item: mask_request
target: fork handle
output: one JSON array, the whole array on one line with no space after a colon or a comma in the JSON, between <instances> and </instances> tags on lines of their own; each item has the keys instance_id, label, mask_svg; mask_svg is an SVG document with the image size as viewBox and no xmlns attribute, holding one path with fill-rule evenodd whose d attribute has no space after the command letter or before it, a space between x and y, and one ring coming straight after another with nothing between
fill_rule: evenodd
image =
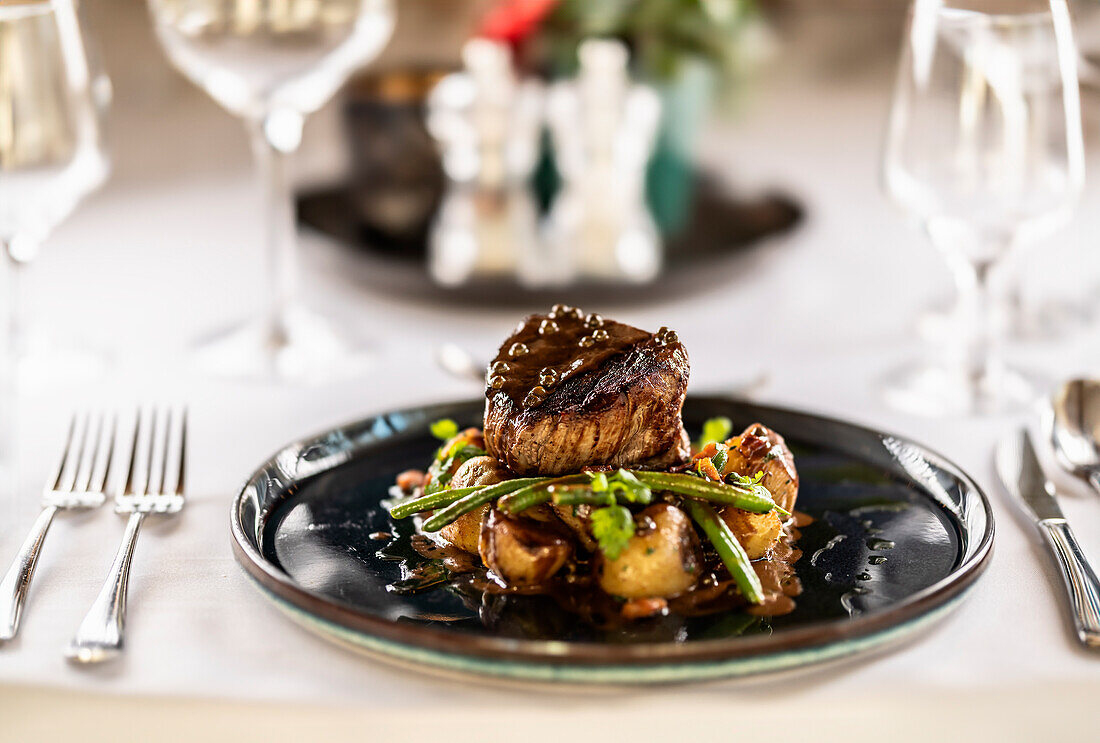
<instances>
[{"instance_id":1,"label":"fork handle","mask_svg":"<svg viewBox=\"0 0 1100 743\"><path fill-rule=\"evenodd\" d=\"M1071 529L1065 519L1048 519L1039 522L1043 534L1057 560L1065 585L1078 638L1088 648L1100 650L1100 581L1086 558Z\"/></svg>"},{"instance_id":2,"label":"fork handle","mask_svg":"<svg viewBox=\"0 0 1100 743\"><path fill-rule=\"evenodd\" d=\"M0 582L0 642L5 642L14 638L17 632L25 601L44 541L57 509L52 505L43 507L10 568Z\"/></svg>"},{"instance_id":3,"label":"fork handle","mask_svg":"<svg viewBox=\"0 0 1100 743\"><path fill-rule=\"evenodd\" d=\"M111 566L108 577L98 596L80 625L75 636L64 653L68 659L77 663L90 664L108 661L118 656L122 651L129 573L138 533L146 512L136 511L130 514L122 542Z\"/></svg>"}]
</instances>

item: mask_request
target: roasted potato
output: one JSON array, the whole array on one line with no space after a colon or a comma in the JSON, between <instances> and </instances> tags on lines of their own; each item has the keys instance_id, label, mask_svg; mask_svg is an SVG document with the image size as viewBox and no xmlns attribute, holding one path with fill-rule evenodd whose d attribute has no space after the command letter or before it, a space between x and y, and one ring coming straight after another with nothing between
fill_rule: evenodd
<instances>
[{"instance_id":1,"label":"roasted potato","mask_svg":"<svg viewBox=\"0 0 1100 743\"><path fill-rule=\"evenodd\" d=\"M528 586L542 584L551 577L566 563L573 551L572 543L565 534L558 531L546 523L535 522L521 517L513 518L493 507L482 525L478 551L484 564L509 586Z\"/></svg>"},{"instance_id":2,"label":"roasted potato","mask_svg":"<svg viewBox=\"0 0 1100 743\"><path fill-rule=\"evenodd\" d=\"M609 594L628 599L673 597L690 588L698 579L702 563L699 541L690 519L682 510L665 503L659 503L650 506L635 518L636 532L620 555L613 560L601 555L597 565L597 578L602 589Z\"/></svg>"},{"instance_id":3,"label":"roasted potato","mask_svg":"<svg viewBox=\"0 0 1100 743\"><path fill-rule=\"evenodd\" d=\"M456 472L449 486L455 488L492 485L507 479L510 473L494 458L486 456L472 458L463 463ZM460 517L440 531L442 538L455 547L474 554L478 553L480 536L483 522L488 512L488 506L486 505Z\"/></svg>"},{"instance_id":4,"label":"roasted potato","mask_svg":"<svg viewBox=\"0 0 1100 743\"><path fill-rule=\"evenodd\" d=\"M486 486L498 483L503 481L511 476L508 470L494 458L489 456L472 457L461 465L448 485L451 488L460 488L478 486Z\"/></svg>"},{"instance_id":5,"label":"roasted potato","mask_svg":"<svg viewBox=\"0 0 1100 743\"><path fill-rule=\"evenodd\" d=\"M757 559L765 556L780 537L782 530L782 520L775 511L764 514L756 514L729 506L720 509L719 514L729 527L747 554L750 559Z\"/></svg>"},{"instance_id":6,"label":"roasted potato","mask_svg":"<svg viewBox=\"0 0 1100 743\"><path fill-rule=\"evenodd\" d=\"M441 537L450 544L460 549L474 554L478 553L480 537L484 520L488 514L489 506L485 505L461 516L453 522L440 530Z\"/></svg>"},{"instance_id":7,"label":"roasted potato","mask_svg":"<svg viewBox=\"0 0 1100 743\"><path fill-rule=\"evenodd\" d=\"M572 506L552 505L555 516L570 530L580 543L582 547L589 552L596 552L597 544L590 533L587 518L592 509L589 505Z\"/></svg>"},{"instance_id":8,"label":"roasted potato","mask_svg":"<svg viewBox=\"0 0 1100 743\"><path fill-rule=\"evenodd\" d=\"M758 472L763 473L760 483L769 491L778 505L789 511L793 510L798 491L798 477L793 457L782 436L759 423L754 423L746 428L743 433L727 442L730 446L723 474L734 473L752 478Z\"/></svg>"}]
</instances>

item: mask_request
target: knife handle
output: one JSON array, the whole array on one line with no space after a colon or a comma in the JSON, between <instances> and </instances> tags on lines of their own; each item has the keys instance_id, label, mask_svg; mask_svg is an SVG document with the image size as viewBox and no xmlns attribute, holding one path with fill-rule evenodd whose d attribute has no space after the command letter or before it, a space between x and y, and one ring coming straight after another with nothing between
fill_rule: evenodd
<instances>
[{"instance_id":1,"label":"knife handle","mask_svg":"<svg viewBox=\"0 0 1100 743\"><path fill-rule=\"evenodd\" d=\"M1087 560L1070 527L1065 519L1048 519L1038 522L1042 532L1056 558L1065 584L1078 637L1083 644L1092 649L1100 650L1100 580Z\"/></svg>"}]
</instances>

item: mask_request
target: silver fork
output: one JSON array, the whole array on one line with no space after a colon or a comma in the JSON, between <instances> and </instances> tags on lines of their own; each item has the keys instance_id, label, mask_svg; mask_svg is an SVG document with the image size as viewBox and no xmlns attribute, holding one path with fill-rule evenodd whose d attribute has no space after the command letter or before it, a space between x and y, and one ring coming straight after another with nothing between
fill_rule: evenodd
<instances>
[{"instance_id":1,"label":"silver fork","mask_svg":"<svg viewBox=\"0 0 1100 743\"><path fill-rule=\"evenodd\" d=\"M187 410L152 409L145 415L139 410L135 423L129 468L125 485L115 498L117 513L130 513L123 540L111 566L107 580L66 650L66 658L77 663L98 663L112 659L122 653L128 581L137 535L146 515L150 513L174 514L184 506L184 480L186 464Z\"/></svg>"},{"instance_id":2,"label":"silver fork","mask_svg":"<svg viewBox=\"0 0 1100 743\"><path fill-rule=\"evenodd\" d=\"M105 490L112 462L117 418L112 416L109 423L106 414L75 414L71 420L64 450L56 474L43 491L42 509L11 567L0 582L0 643L14 639L17 632L27 594L47 532L58 510L67 509L86 509L100 506L105 501Z\"/></svg>"}]
</instances>

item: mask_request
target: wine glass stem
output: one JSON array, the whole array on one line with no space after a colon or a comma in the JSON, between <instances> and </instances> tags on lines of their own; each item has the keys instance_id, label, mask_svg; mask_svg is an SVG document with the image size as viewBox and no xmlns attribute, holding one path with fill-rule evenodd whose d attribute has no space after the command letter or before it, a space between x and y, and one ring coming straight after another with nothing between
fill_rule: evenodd
<instances>
[{"instance_id":1,"label":"wine glass stem","mask_svg":"<svg viewBox=\"0 0 1100 743\"><path fill-rule=\"evenodd\" d=\"M969 315L971 319L970 341L966 356L967 372L970 383L975 389L985 389L995 378L1001 365L1001 349L1003 337L1003 315L998 299L994 294L990 279L997 262L993 259L970 263L974 278L964 296L964 301L969 307Z\"/></svg>"},{"instance_id":2,"label":"wine glass stem","mask_svg":"<svg viewBox=\"0 0 1100 743\"><path fill-rule=\"evenodd\" d=\"M297 298L299 272L296 239L295 211L293 195L287 175L287 155L272 145L265 133L263 118L254 118L247 121L251 144L262 188L262 213L268 280L268 292L264 317L268 325L269 339L274 350L288 344L286 314L289 307Z\"/></svg>"},{"instance_id":3,"label":"wine glass stem","mask_svg":"<svg viewBox=\"0 0 1100 743\"><path fill-rule=\"evenodd\" d=\"M3 349L6 367L1 370L14 385L19 360L26 351L26 323L25 308L22 296L22 273L26 266L26 262L18 257L12 250L12 244L4 239L0 244L3 255L0 259L6 268L4 286L8 304L4 330Z\"/></svg>"},{"instance_id":4,"label":"wine glass stem","mask_svg":"<svg viewBox=\"0 0 1100 743\"><path fill-rule=\"evenodd\" d=\"M19 363L25 351L23 305L21 294L21 275L25 264L13 254L9 241L0 239L0 287L6 295L8 304L0 332L0 412L0 502L15 503L12 494L17 484L16 473L17 459L15 451L16 433L18 427ZM0 512L0 517L7 519L14 515L10 507L6 512Z\"/></svg>"}]
</instances>

